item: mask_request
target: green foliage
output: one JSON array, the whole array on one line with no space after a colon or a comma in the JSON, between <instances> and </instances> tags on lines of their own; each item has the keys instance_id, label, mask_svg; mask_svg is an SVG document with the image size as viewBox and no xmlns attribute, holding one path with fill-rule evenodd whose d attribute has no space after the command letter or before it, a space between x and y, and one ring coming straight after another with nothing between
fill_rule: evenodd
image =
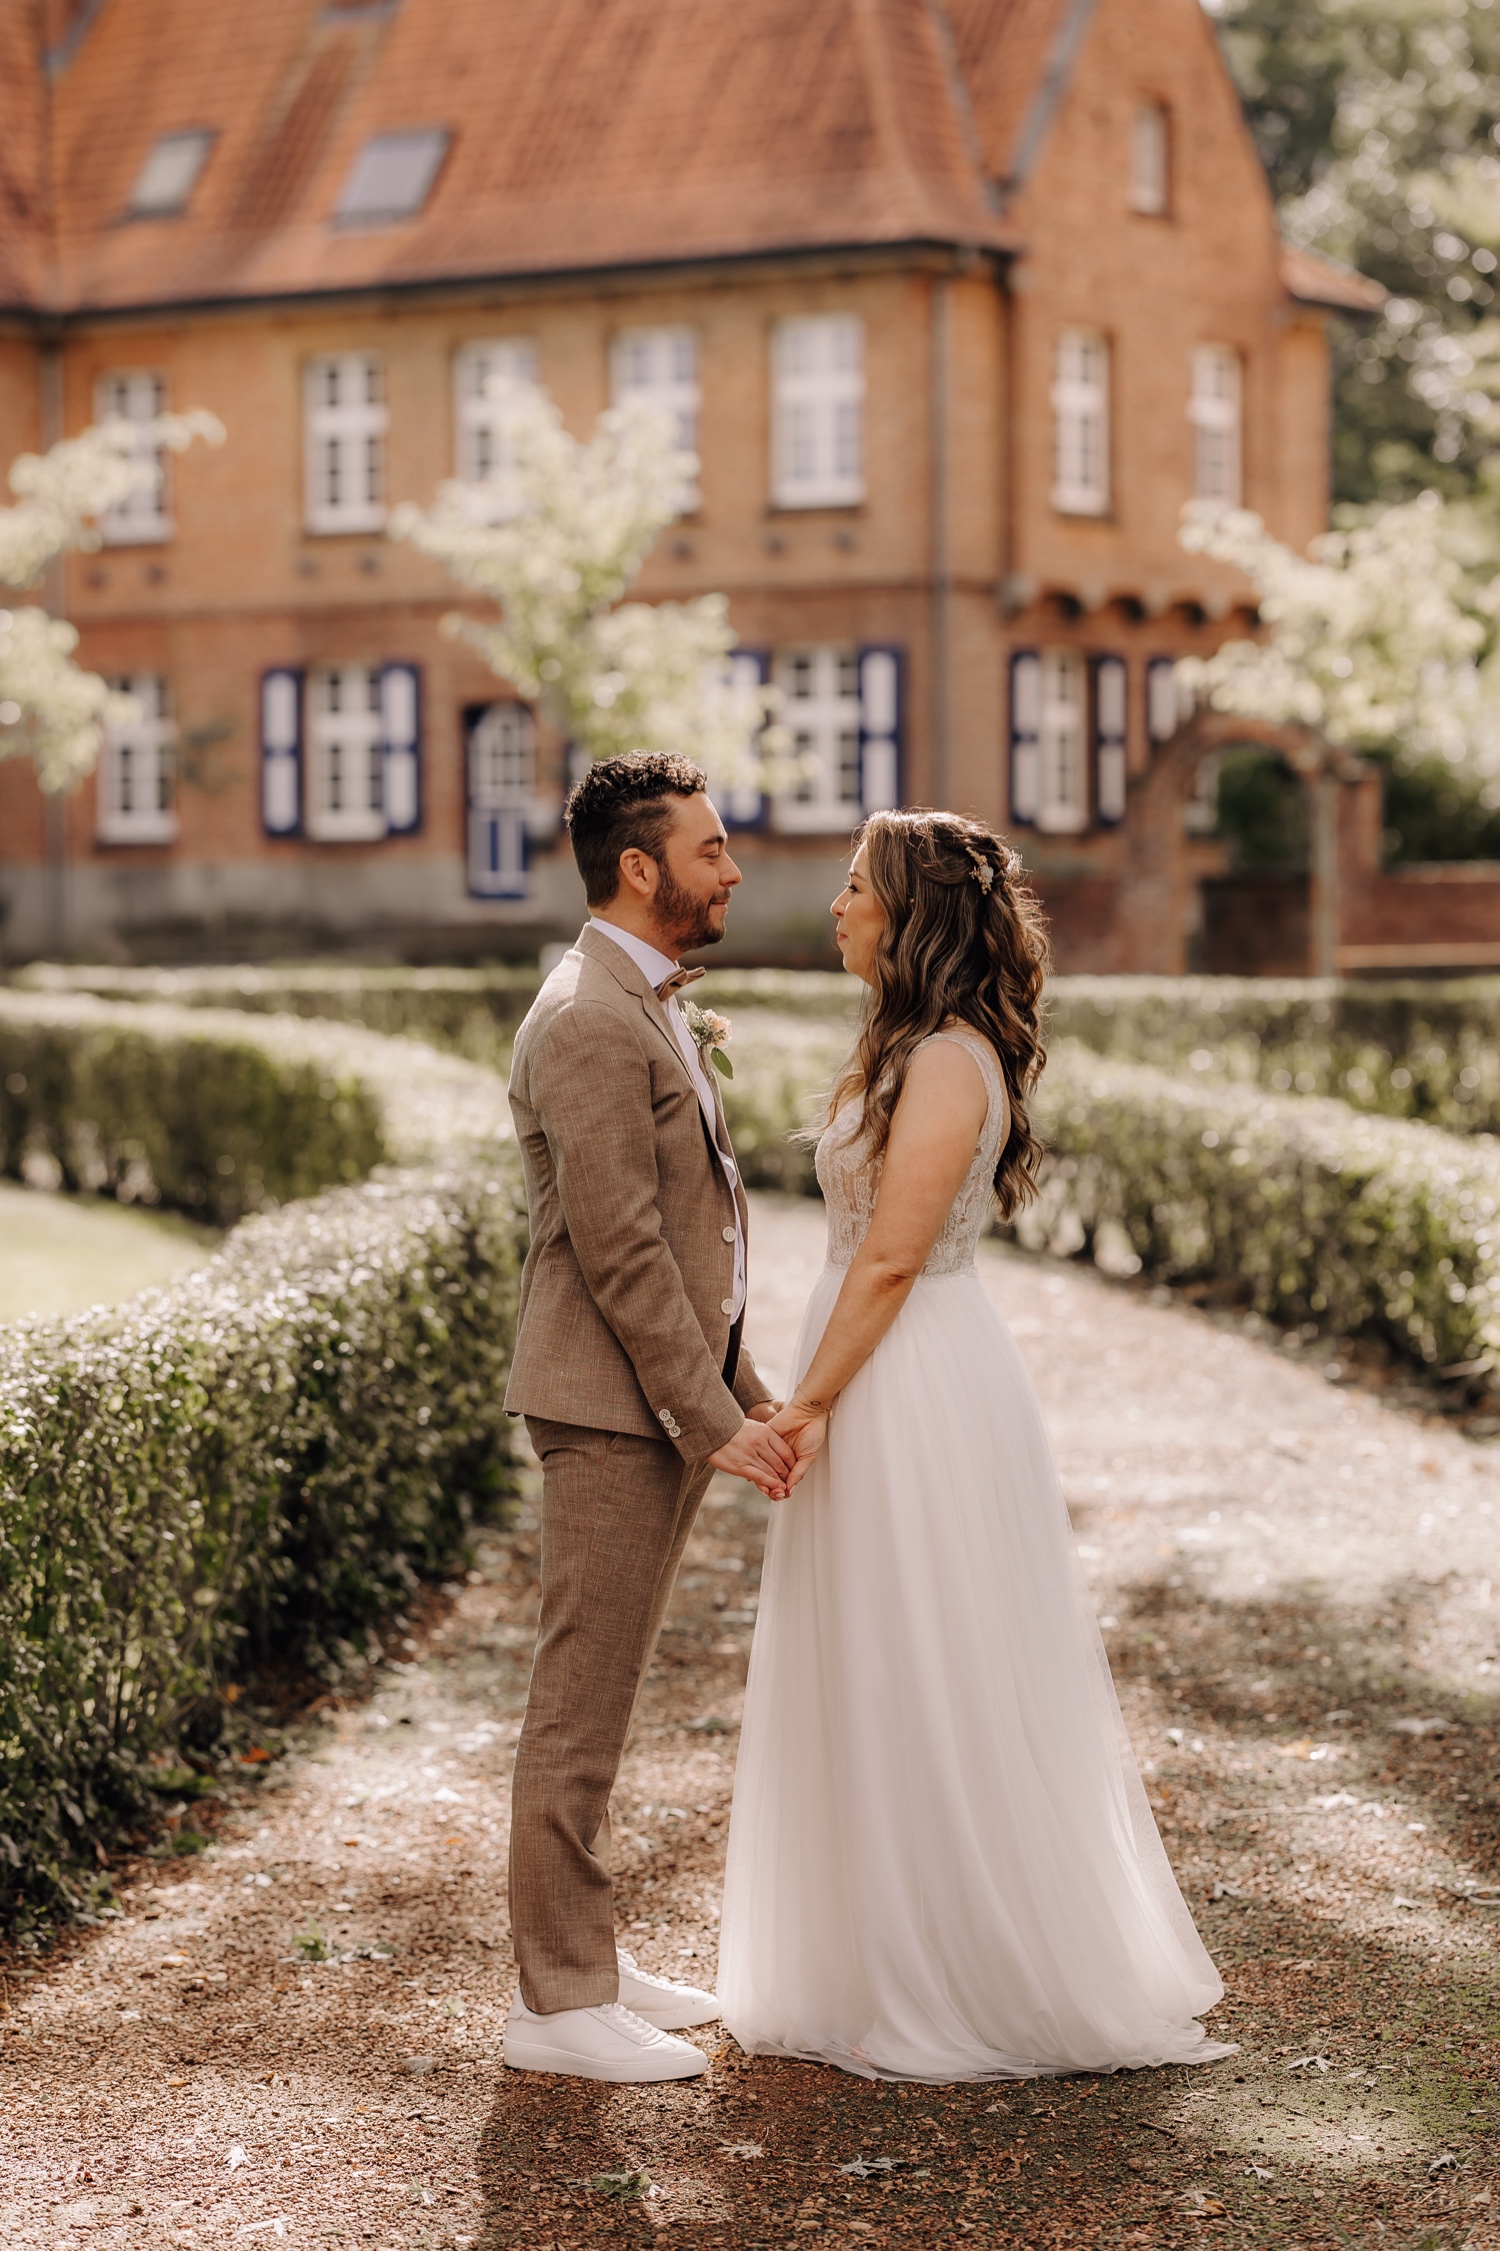
<instances>
[{"instance_id":1,"label":"green foliage","mask_svg":"<svg viewBox=\"0 0 1500 2251\"><path fill-rule=\"evenodd\" d=\"M55 995L87 993L110 999L337 1020L383 1034L417 1036L489 1068L503 1063L514 1031L534 999L542 977L536 967L440 968L392 968L313 963L277 967L241 966L172 969L36 964L18 973L15 983L24 989Z\"/></svg>"},{"instance_id":2,"label":"green foliage","mask_svg":"<svg viewBox=\"0 0 1500 2251\"><path fill-rule=\"evenodd\" d=\"M1306 871L1310 858L1310 801L1307 787L1277 754L1251 749L1226 753L1217 768L1217 833L1230 843L1232 864L1237 868Z\"/></svg>"},{"instance_id":3,"label":"green foliage","mask_svg":"<svg viewBox=\"0 0 1500 2251\"><path fill-rule=\"evenodd\" d=\"M1145 1271L1176 1280L1212 1278L1229 1285L1256 1310L1279 1321L1310 1321L1338 1336L1376 1335L1422 1366L1462 1373L1473 1383L1493 1374L1500 1351L1500 1155L1492 1139L1460 1138L1425 1127L1351 1112L1342 1102L1268 1095L1256 1087L1175 1079L1145 1066L1105 1060L1074 1041L1056 1047L1042 1083L1037 1117L1051 1149L1043 1197L1018 1229L1022 1239L1063 1249L1101 1247L1108 1229Z\"/></svg>"},{"instance_id":4,"label":"green foliage","mask_svg":"<svg viewBox=\"0 0 1500 2251\"><path fill-rule=\"evenodd\" d=\"M269 1039L228 1014L195 1020L175 1011L110 1009L81 998L60 1002L0 991L0 1169L44 1185L111 1191L127 1201L160 1202L221 1224L336 1181L358 1179L385 1154L378 1105L347 1062L307 1036Z\"/></svg>"},{"instance_id":5,"label":"green foliage","mask_svg":"<svg viewBox=\"0 0 1500 2251\"><path fill-rule=\"evenodd\" d=\"M1219 17L1222 41L1291 237L1360 268L1394 293L1385 319L1341 334L1336 355L1336 492L1348 501L1395 500L1434 484L1453 492L1472 488L1488 447L1486 400L1470 405L1475 373L1493 358L1492 308L1500 240L1500 19L1481 0L1230 0Z\"/></svg>"},{"instance_id":6,"label":"green foliage","mask_svg":"<svg viewBox=\"0 0 1500 2251\"><path fill-rule=\"evenodd\" d=\"M1385 858L1388 865L1500 859L1500 793L1493 782L1476 785L1467 775L1436 759L1406 768L1389 758L1380 759L1385 771L1384 796Z\"/></svg>"},{"instance_id":7,"label":"green foliage","mask_svg":"<svg viewBox=\"0 0 1500 2251\"><path fill-rule=\"evenodd\" d=\"M271 1067L300 1069L311 1044L348 1083L349 1116L370 1144L407 1159L412 1167L244 1222L213 1261L124 1307L57 1322L25 1322L0 1334L0 1919L52 1913L77 1896L78 1871L96 1840L133 1819L159 1788L185 1796L183 1749L215 1738L222 1691L237 1666L273 1653L332 1675L357 1656L350 1639L462 1553L470 1524L510 1488L508 1428L502 1410L525 1233L523 1200L498 1080L411 1043L234 1018L230 1054L260 1050ZM154 1009L137 1058L147 1088L153 1063L176 1069L184 1104L195 1078L217 1116L220 1020ZM85 1050L133 1010L71 1001L51 1004Z\"/></svg>"},{"instance_id":8,"label":"green foliage","mask_svg":"<svg viewBox=\"0 0 1500 2251\"><path fill-rule=\"evenodd\" d=\"M1075 1038L1102 1054L1202 1076L1262 1085L1273 1093L1336 1095L1355 1109L1423 1121L1457 1132L1500 1131L1500 978L1395 984L1203 977L1076 977L1057 978L1048 986L1047 1019L1050 1039Z\"/></svg>"}]
</instances>

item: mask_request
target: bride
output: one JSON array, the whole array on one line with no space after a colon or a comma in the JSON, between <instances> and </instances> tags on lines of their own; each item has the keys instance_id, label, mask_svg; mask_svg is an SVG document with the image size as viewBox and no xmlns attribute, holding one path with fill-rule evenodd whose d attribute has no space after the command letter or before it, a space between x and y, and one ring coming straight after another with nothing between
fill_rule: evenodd
<instances>
[{"instance_id":1,"label":"bride","mask_svg":"<svg viewBox=\"0 0 1500 2251\"><path fill-rule=\"evenodd\" d=\"M1224 1991L1171 1874L1126 1738L1099 1633L1074 1563L1068 1520L1040 1409L1017 1348L977 1275L974 1255L994 1198L1006 1217L1032 1194L1041 1151L1026 1106L1044 1058L1037 1023L1046 946L1034 897L1018 883L1019 862L990 829L946 813L906 812L871 817L833 912L845 967L872 988L859 1046L834 1092L816 1163L829 1214L828 1262L807 1307L789 1401L773 1425L795 1442L802 1480L772 1521L747 1690L729 1844L718 1988L725 2023L744 2050L827 2062L866 2076L941 2082L1206 2061L1232 2052L1195 2021Z\"/></svg>"}]
</instances>

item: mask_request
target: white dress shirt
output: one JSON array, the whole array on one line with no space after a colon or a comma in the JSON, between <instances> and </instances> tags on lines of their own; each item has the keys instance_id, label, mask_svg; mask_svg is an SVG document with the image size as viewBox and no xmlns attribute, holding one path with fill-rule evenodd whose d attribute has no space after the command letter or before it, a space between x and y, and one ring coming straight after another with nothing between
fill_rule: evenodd
<instances>
[{"instance_id":1,"label":"white dress shirt","mask_svg":"<svg viewBox=\"0 0 1500 2251\"><path fill-rule=\"evenodd\" d=\"M707 1067L679 1005L678 994L671 995L662 1005L688 1068L734 1200L734 1280L732 1297L727 1307L732 1321L739 1319L745 1305L747 1286L747 1262L745 1238L735 1191L738 1177L734 1161L718 1146L718 1110ZM655 988L679 970L680 965L635 935L606 920L591 915L589 927L617 943Z\"/></svg>"}]
</instances>

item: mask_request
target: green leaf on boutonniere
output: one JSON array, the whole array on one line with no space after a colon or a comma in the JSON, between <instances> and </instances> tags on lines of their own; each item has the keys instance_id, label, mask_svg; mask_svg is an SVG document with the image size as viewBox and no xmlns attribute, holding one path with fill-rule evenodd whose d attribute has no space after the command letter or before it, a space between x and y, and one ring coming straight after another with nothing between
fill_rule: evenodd
<instances>
[{"instance_id":1,"label":"green leaf on boutonniere","mask_svg":"<svg viewBox=\"0 0 1500 2251\"><path fill-rule=\"evenodd\" d=\"M710 1058L714 1066L726 1080L732 1080L734 1074L733 1065L727 1054L720 1048L709 1049Z\"/></svg>"}]
</instances>

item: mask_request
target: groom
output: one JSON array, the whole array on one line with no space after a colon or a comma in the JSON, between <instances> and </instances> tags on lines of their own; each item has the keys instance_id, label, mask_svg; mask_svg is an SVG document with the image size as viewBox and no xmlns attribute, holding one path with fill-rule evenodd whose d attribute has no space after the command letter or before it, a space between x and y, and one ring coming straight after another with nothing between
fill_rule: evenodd
<instances>
[{"instance_id":1,"label":"groom","mask_svg":"<svg viewBox=\"0 0 1500 2251\"><path fill-rule=\"evenodd\" d=\"M794 1456L768 1425L774 1409L742 1342L747 1210L714 1080L674 996L700 972L679 969L679 954L721 941L731 892L741 879L700 769L678 756L640 753L597 762L569 797L566 818L591 915L578 941L548 978L516 1038L509 1094L525 1165L531 1231L507 1410L522 1413L543 1470L542 1600L536 1653L514 1775L509 1903L520 1980L504 2040L508 2066L621 2082L691 2078L707 2068L705 2053L673 2033L718 2016L715 1997L641 1972L615 1944L607 1808L634 1708L698 1506L715 1469L740 1476L781 1498Z\"/></svg>"}]
</instances>

